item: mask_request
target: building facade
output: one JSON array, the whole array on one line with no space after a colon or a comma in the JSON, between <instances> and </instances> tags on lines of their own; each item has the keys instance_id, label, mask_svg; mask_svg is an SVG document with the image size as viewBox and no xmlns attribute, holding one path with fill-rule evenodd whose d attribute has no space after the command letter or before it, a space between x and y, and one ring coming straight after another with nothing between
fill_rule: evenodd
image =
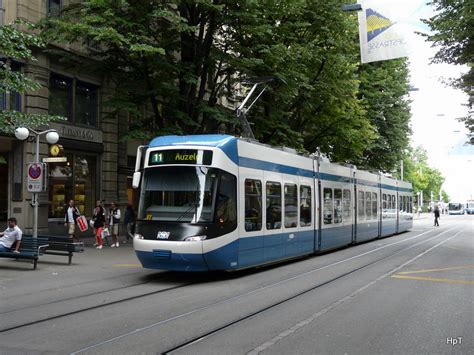
<instances>
[{"instance_id":1,"label":"building facade","mask_svg":"<svg viewBox=\"0 0 474 355\"><path fill-rule=\"evenodd\" d=\"M39 91L23 94L12 93L0 95L0 110L16 110L33 114L51 114L66 117L67 121L52 123L47 128L54 128L58 131L60 138L58 143L61 149L51 148L42 137L40 147L40 159L51 157L62 157L61 162L48 162L48 172L47 191L39 195L39 233L64 234L64 207L70 199L76 200L76 204L84 215L91 216L96 199L108 204L115 201L123 210L127 203L137 202L131 187L131 179L137 142L120 143L120 138L127 130L127 117L113 114L102 104L110 94L112 86L101 77L90 75L81 71L80 65L73 67L62 64L60 60L43 52L37 52L33 54L38 61L18 62L11 63L13 70L20 70L43 86ZM23 231L31 232L33 210L31 206L32 194L27 191L26 163L34 161L34 142L30 140L22 142L11 136L0 136L0 155L6 163L0 164L0 226L10 216L16 216ZM61 6L68 6L63 0L0 0L0 23L7 24L20 17L34 23L45 17L59 13ZM63 48L77 55L79 60L87 60L81 47L71 45Z\"/></svg>"}]
</instances>

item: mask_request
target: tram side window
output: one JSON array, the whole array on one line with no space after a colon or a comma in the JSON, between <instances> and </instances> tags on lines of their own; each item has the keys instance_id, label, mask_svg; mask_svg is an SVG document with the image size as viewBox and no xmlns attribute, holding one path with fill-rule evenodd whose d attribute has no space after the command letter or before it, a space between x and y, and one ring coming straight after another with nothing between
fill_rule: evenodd
<instances>
[{"instance_id":1,"label":"tram side window","mask_svg":"<svg viewBox=\"0 0 474 355\"><path fill-rule=\"evenodd\" d=\"M262 224L262 188L260 180L246 179L245 182L245 231L254 231L261 230Z\"/></svg>"},{"instance_id":2,"label":"tram side window","mask_svg":"<svg viewBox=\"0 0 474 355\"><path fill-rule=\"evenodd\" d=\"M298 204L297 189L297 185L293 184L285 184L285 193L284 222L285 228L293 228L297 227L298 215Z\"/></svg>"},{"instance_id":3,"label":"tram side window","mask_svg":"<svg viewBox=\"0 0 474 355\"><path fill-rule=\"evenodd\" d=\"M371 209L372 209L371 204L371 194L370 192L366 192L365 195L365 205L366 219L370 220L372 216Z\"/></svg>"},{"instance_id":4,"label":"tram side window","mask_svg":"<svg viewBox=\"0 0 474 355\"><path fill-rule=\"evenodd\" d=\"M334 189L334 223L342 223L342 190L340 189Z\"/></svg>"},{"instance_id":5,"label":"tram side window","mask_svg":"<svg viewBox=\"0 0 474 355\"><path fill-rule=\"evenodd\" d=\"M277 182L266 182L266 225L268 230L277 229L281 228L282 217L281 198L281 184Z\"/></svg>"},{"instance_id":6,"label":"tram side window","mask_svg":"<svg viewBox=\"0 0 474 355\"><path fill-rule=\"evenodd\" d=\"M324 188L323 193L323 202L324 200L323 207L323 218L324 224L332 224L333 216L332 217L333 209L332 188Z\"/></svg>"},{"instance_id":7,"label":"tram side window","mask_svg":"<svg viewBox=\"0 0 474 355\"><path fill-rule=\"evenodd\" d=\"M413 213L413 199L410 195L409 200L409 213Z\"/></svg>"},{"instance_id":8,"label":"tram side window","mask_svg":"<svg viewBox=\"0 0 474 355\"><path fill-rule=\"evenodd\" d=\"M394 195L391 196L392 204L392 209L393 211L392 218L396 218L396 196Z\"/></svg>"},{"instance_id":9,"label":"tram side window","mask_svg":"<svg viewBox=\"0 0 474 355\"><path fill-rule=\"evenodd\" d=\"M365 205L365 194L363 191L359 191L358 194L358 219L361 220L365 219L365 209L364 211Z\"/></svg>"},{"instance_id":10,"label":"tram side window","mask_svg":"<svg viewBox=\"0 0 474 355\"><path fill-rule=\"evenodd\" d=\"M376 218L378 214L378 197L377 193L372 193L372 214L373 218Z\"/></svg>"},{"instance_id":11,"label":"tram side window","mask_svg":"<svg viewBox=\"0 0 474 355\"><path fill-rule=\"evenodd\" d=\"M387 211L388 207L387 198L387 194L382 194L382 217L383 219L387 218Z\"/></svg>"},{"instance_id":12,"label":"tram side window","mask_svg":"<svg viewBox=\"0 0 474 355\"><path fill-rule=\"evenodd\" d=\"M350 190L345 189L344 191L343 189L343 220L344 218L346 222L351 220L351 194Z\"/></svg>"},{"instance_id":13,"label":"tram side window","mask_svg":"<svg viewBox=\"0 0 474 355\"><path fill-rule=\"evenodd\" d=\"M311 224L311 210L312 206L311 199L311 187L307 186L300 186L300 226L304 227L305 226L310 226Z\"/></svg>"},{"instance_id":14,"label":"tram side window","mask_svg":"<svg viewBox=\"0 0 474 355\"><path fill-rule=\"evenodd\" d=\"M401 196L399 196L399 211L402 211L403 209L403 197Z\"/></svg>"},{"instance_id":15,"label":"tram side window","mask_svg":"<svg viewBox=\"0 0 474 355\"><path fill-rule=\"evenodd\" d=\"M221 175L218 190L216 202L216 219L220 224L232 226L235 228L237 224L236 187L236 177L226 172L222 172Z\"/></svg>"}]
</instances>

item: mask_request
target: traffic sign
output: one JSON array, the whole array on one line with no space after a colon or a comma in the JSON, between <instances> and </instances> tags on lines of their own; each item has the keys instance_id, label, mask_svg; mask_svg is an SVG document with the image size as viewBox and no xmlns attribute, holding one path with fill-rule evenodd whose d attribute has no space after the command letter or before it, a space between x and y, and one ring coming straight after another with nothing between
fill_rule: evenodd
<instances>
[{"instance_id":1,"label":"traffic sign","mask_svg":"<svg viewBox=\"0 0 474 355\"><path fill-rule=\"evenodd\" d=\"M28 173L27 182L27 188L28 192L40 192L44 191L45 186L45 182L46 164L44 163L28 163L28 167L27 169Z\"/></svg>"}]
</instances>

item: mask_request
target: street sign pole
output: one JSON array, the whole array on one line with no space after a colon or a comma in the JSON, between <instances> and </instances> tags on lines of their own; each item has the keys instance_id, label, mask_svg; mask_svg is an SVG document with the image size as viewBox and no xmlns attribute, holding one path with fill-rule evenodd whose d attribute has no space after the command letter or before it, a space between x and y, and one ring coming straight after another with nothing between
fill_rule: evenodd
<instances>
[{"instance_id":1,"label":"street sign pole","mask_svg":"<svg viewBox=\"0 0 474 355\"><path fill-rule=\"evenodd\" d=\"M15 137L20 140L27 140L31 133L33 133L35 137L35 157L33 165L29 167L28 171L29 175L29 179L33 180L40 179L31 184L32 199L33 215L33 239L36 239L38 235L38 209L39 205L38 198L38 193L45 190L45 176L46 172L45 165L40 162L40 136L46 133L46 141L51 144L55 144L59 139L59 135L55 129L50 129L40 132L24 127L19 127L15 129Z\"/></svg>"}]
</instances>

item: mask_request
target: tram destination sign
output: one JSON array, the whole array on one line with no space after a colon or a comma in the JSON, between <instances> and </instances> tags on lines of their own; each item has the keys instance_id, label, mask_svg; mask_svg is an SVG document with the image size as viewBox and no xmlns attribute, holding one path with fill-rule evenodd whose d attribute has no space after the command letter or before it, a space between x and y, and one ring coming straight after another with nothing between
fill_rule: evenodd
<instances>
[{"instance_id":1,"label":"tram destination sign","mask_svg":"<svg viewBox=\"0 0 474 355\"><path fill-rule=\"evenodd\" d=\"M162 165L211 165L212 161L212 151L205 150L183 149L175 149L171 150L166 150L152 151L150 154L148 164L149 166Z\"/></svg>"}]
</instances>

